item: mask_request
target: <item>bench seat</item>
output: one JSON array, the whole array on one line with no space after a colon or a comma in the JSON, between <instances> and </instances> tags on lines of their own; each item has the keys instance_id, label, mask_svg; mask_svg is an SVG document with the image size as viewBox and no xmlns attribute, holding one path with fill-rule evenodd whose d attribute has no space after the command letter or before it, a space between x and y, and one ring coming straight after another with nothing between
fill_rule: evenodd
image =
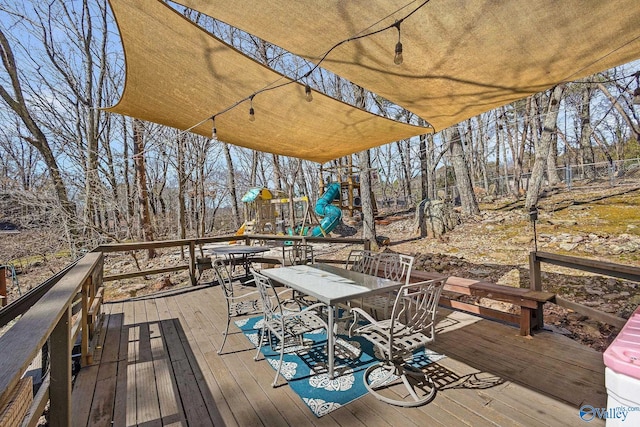
<instances>
[{"instance_id":1,"label":"bench seat","mask_svg":"<svg viewBox=\"0 0 640 427\"><path fill-rule=\"evenodd\" d=\"M449 307L463 310L513 323L518 323L520 327L520 334L524 336L530 335L533 330L543 328L543 305L547 302L554 302L555 294L550 292L536 291L526 288L518 288L472 279L450 276L445 285L444 290L456 294L477 297L482 297L513 304L521 308L520 315L509 313L459 301L454 298L448 298L445 294L441 299L441 304ZM422 271L413 271L411 275L411 281L420 281L444 277L440 274Z\"/></svg>"}]
</instances>

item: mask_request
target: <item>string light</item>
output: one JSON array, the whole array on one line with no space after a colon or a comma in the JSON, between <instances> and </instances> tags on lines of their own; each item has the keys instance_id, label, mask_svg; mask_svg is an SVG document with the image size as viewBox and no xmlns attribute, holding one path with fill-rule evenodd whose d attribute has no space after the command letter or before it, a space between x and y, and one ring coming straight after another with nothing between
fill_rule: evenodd
<instances>
[{"instance_id":1,"label":"string light","mask_svg":"<svg viewBox=\"0 0 640 427\"><path fill-rule=\"evenodd\" d=\"M212 132L212 140L217 141L218 141L216 125L215 124L215 115L211 117L212 123L213 121Z\"/></svg>"},{"instance_id":2,"label":"string light","mask_svg":"<svg viewBox=\"0 0 640 427\"><path fill-rule=\"evenodd\" d=\"M324 61L333 50L346 43L373 36L388 30L394 27L398 29L398 40L395 49L394 63L398 65L403 64L403 49L400 40L400 24L406 19L410 17L430 2L430 0L424 0L400 20L395 21L395 23L376 30L350 37L337 43L328 50L318 59L310 70L302 76L277 85L267 86L240 100L215 114L210 118L214 121L213 134L213 139L217 140L214 117L217 115L223 114L237 107L241 104L248 100L252 101L254 96L261 93L274 90L294 83L298 83L303 79L309 77ZM305 86L305 98L308 103L314 99L311 88L308 83ZM252 104L249 111L249 121L255 121L255 113ZM200 124L192 126L189 130L194 128ZM428 123L427 127L432 127Z\"/></svg>"},{"instance_id":3,"label":"string light","mask_svg":"<svg viewBox=\"0 0 640 427\"><path fill-rule=\"evenodd\" d=\"M313 97L311 89L308 83L305 86L305 92L306 100L307 102L311 102L313 99Z\"/></svg>"},{"instance_id":4,"label":"string light","mask_svg":"<svg viewBox=\"0 0 640 427\"><path fill-rule=\"evenodd\" d=\"M403 47L400 39L401 37L401 32L400 25L403 20L399 20L393 25L397 28L398 32L398 41L396 44L395 49L394 64L399 65L403 64Z\"/></svg>"},{"instance_id":5,"label":"string light","mask_svg":"<svg viewBox=\"0 0 640 427\"><path fill-rule=\"evenodd\" d=\"M251 96L250 99L249 119L250 122L254 122L255 120L255 112L253 106L253 100L254 96Z\"/></svg>"},{"instance_id":6,"label":"string light","mask_svg":"<svg viewBox=\"0 0 640 427\"><path fill-rule=\"evenodd\" d=\"M636 82L637 86L634 92L633 97L633 101L632 101L634 105L640 105L640 71L639 71L635 73Z\"/></svg>"}]
</instances>

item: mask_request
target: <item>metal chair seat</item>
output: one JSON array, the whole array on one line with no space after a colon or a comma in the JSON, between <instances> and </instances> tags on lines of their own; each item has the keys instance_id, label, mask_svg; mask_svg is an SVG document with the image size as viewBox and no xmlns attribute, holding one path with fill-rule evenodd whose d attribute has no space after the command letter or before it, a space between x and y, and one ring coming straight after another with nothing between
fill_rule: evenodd
<instances>
[{"instance_id":1,"label":"metal chair seat","mask_svg":"<svg viewBox=\"0 0 640 427\"><path fill-rule=\"evenodd\" d=\"M315 310L325 305L320 303L304 307L297 311L287 308L274 289L270 279L254 271L255 282L261 298L264 317L258 348L254 359L258 360L265 340L273 348L274 337L279 345L279 359L274 380L271 386L276 387L283 363L285 348L290 347L292 343L298 346L304 346L304 334L321 329L328 330L327 323L317 315Z\"/></svg>"},{"instance_id":2,"label":"metal chair seat","mask_svg":"<svg viewBox=\"0 0 640 427\"><path fill-rule=\"evenodd\" d=\"M440 295L446 278L404 285L397 293L390 318L378 322L364 310L356 307L352 309L355 317L350 329L350 335L354 332L371 342L382 355L384 360L368 368L364 375L364 384L368 391L380 400L397 406L412 407L424 405L435 397L436 389L431 379L426 373L410 364L414 351L424 347L435 340L435 316ZM358 317L362 317L368 322L360 327Z\"/></svg>"},{"instance_id":3,"label":"metal chair seat","mask_svg":"<svg viewBox=\"0 0 640 427\"><path fill-rule=\"evenodd\" d=\"M221 355L229 332L230 323L233 318L253 314L258 314L261 310L258 292L256 289L245 286L234 280L230 266L221 259L218 259L214 261L212 266L216 280L222 289L227 306L227 321L225 329L223 333L223 340L217 353Z\"/></svg>"}]
</instances>

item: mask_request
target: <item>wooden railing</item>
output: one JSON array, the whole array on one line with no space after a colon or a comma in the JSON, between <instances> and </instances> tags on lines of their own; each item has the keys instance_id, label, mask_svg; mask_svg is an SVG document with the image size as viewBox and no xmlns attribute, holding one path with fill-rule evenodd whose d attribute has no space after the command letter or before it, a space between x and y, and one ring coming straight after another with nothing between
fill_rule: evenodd
<instances>
[{"instance_id":1,"label":"wooden railing","mask_svg":"<svg viewBox=\"0 0 640 427\"><path fill-rule=\"evenodd\" d=\"M189 255L184 264L168 267L136 271L114 275L105 275L103 280L106 282L156 274L162 274L170 272L188 270L191 284L195 285L197 281L197 249L200 253L200 256L204 256L203 245L210 243L219 243L235 241L243 241L248 245L254 242L273 242L277 245L289 241L297 241L303 243L321 242L328 243L362 244L366 250L370 248L370 241L358 238L341 238L273 235L253 234L249 234L241 236L232 235L191 239L131 243L100 245L91 252L109 253L114 252L126 252L138 250L158 249L172 247L182 248L187 247Z\"/></svg>"},{"instance_id":2,"label":"wooden railing","mask_svg":"<svg viewBox=\"0 0 640 427\"><path fill-rule=\"evenodd\" d=\"M13 326L0 338L0 409L18 385L31 362L39 356L48 341L49 367L49 376L43 382L34 398L25 421L28 425L33 425L41 415L48 400L50 401L49 416L51 426L71 426L72 351L77 335L81 335L82 364L90 364L93 351L91 340L100 316L103 262L103 255L99 253L90 253L80 260L31 307L23 313ZM74 302L80 294L81 314L74 320L72 316Z\"/></svg>"},{"instance_id":3,"label":"wooden railing","mask_svg":"<svg viewBox=\"0 0 640 427\"><path fill-rule=\"evenodd\" d=\"M593 273L601 275L624 279L636 282L640 282L640 268L631 266L563 255L544 252L530 252L530 285L532 290L539 292L542 288L541 263L545 263ZM625 325L626 320L617 316L597 310L597 309L565 299L560 296L556 296L556 304L568 308L585 315L591 318L608 324L620 328Z\"/></svg>"},{"instance_id":4,"label":"wooden railing","mask_svg":"<svg viewBox=\"0 0 640 427\"><path fill-rule=\"evenodd\" d=\"M288 241L361 244L368 249L371 243L363 239L317 238L302 236L248 235L242 236L230 236L106 245L101 245L42 284L0 310L0 328L15 320L15 322L0 338L0 417L7 401L19 395L20 410L25 406L23 392L27 390L32 402L26 414L20 413L15 425L35 425L44 410L46 404L49 400L49 426L71 426L72 349L80 335L81 361L82 366L92 364L93 343L100 324L103 282L188 269L192 285L196 283L196 249L203 255L202 244L243 240L247 245L253 241L282 243ZM164 248L169 247L188 247L189 256L184 264L165 268L139 271L103 277L105 253ZM30 382L25 382L23 377L29 366L41 353L49 358L49 374L44 379L36 395L32 396Z\"/></svg>"}]
</instances>

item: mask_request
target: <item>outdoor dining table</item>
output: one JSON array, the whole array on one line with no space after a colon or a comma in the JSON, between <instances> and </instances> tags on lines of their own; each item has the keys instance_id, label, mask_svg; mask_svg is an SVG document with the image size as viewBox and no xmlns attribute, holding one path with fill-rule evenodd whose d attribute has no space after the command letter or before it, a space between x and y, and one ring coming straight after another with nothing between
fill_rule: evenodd
<instances>
[{"instance_id":1,"label":"outdoor dining table","mask_svg":"<svg viewBox=\"0 0 640 427\"><path fill-rule=\"evenodd\" d=\"M226 246L219 246L208 248L208 251L218 255L224 255L232 265L237 265L239 264L243 266L245 271L245 275L249 276L249 270L252 257L261 253L268 252L271 248L264 246L234 245L230 245Z\"/></svg>"},{"instance_id":2,"label":"outdoor dining table","mask_svg":"<svg viewBox=\"0 0 640 427\"><path fill-rule=\"evenodd\" d=\"M327 352L328 362L327 366L329 378L334 379L335 339L334 334L335 314L338 304L345 303L350 300L364 297L379 293L384 293L399 289L404 283L349 270L330 264L317 263L270 269L264 269L260 272L273 281L286 286L301 293L314 297L319 301L327 305L328 310Z\"/></svg>"}]
</instances>

